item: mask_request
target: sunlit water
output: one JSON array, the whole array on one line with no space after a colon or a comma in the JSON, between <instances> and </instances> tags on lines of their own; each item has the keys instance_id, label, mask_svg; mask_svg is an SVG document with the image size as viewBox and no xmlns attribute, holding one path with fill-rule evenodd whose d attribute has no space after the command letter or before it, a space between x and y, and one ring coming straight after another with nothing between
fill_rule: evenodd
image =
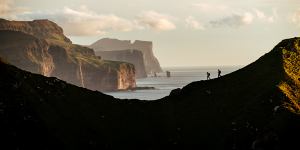
<instances>
[{"instance_id":1,"label":"sunlit water","mask_svg":"<svg viewBox=\"0 0 300 150\"><path fill-rule=\"evenodd\" d=\"M150 77L141 79L137 79L137 86L140 87L153 87L156 89L150 90L144 90L128 91L112 92L108 92L105 94L111 95L117 98L126 99L133 99L150 100L154 100L165 97L166 96L170 94L171 90L178 88L181 88L190 83L194 81L206 80L206 72L210 72L211 76L211 78L216 78L217 76L217 69L221 69L223 75L230 73L242 67L240 66L227 66L225 67L181 67L163 68L164 71L168 71L167 70L171 72L171 77L167 78L165 72L157 74L157 77Z\"/></svg>"}]
</instances>

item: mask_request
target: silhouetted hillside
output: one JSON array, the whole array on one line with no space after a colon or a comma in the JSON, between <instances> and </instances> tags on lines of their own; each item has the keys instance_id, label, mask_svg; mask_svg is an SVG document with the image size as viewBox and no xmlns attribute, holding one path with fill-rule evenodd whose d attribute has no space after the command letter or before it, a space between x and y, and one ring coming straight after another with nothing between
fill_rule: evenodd
<instances>
[{"instance_id":1,"label":"silhouetted hillside","mask_svg":"<svg viewBox=\"0 0 300 150\"><path fill-rule=\"evenodd\" d=\"M156 101L124 100L116 99L107 95L68 84L55 78L50 78L26 72L4 63L0 63L0 118L1 140L1 145L7 146L13 149L30 149L34 148L43 149L243 149L292 149L299 144L297 137L300 133L298 129L300 125L299 108L299 66L300 38L293 38L281 42L270 52L266 54L253 63L235 72L213 80L193 82L182 89L173 90L169 96Z\"/></svg>"}]
</instances>

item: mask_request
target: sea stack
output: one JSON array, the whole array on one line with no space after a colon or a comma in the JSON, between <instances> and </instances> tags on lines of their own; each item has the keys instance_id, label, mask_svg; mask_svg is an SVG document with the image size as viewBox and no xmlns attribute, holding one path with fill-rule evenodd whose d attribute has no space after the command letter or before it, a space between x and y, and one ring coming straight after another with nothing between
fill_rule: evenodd
<instances>
[{"instance_id":1,"label":"sea stack","mask_svg":"<svg viewBox=\"0 0 300 150\"><path fill-rule=\"evenodd\" d=\"M171 72L170 71L166 71L166 75L168 78L171 77Z\"/></svg>"}]
</instances>

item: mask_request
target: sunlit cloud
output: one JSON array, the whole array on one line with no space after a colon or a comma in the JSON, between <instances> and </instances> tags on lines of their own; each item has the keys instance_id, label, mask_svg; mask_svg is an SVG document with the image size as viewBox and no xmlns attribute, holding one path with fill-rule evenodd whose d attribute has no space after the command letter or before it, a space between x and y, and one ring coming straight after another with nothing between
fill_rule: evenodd
<instances>
[{"instance_id":1,"label":"sunlit cloud","mask_svg":"<svg viewBox=\"0 0 300 150\"><path fill-rule=\"evenodd\" d=\"M15 7L14 4L15 4L14 0L0 0L0 16L1 18L10 19L17 19L17 15L29 12L27 8L21 7Z\"/></svg>"},{"instance_id":2,"label":"sunlit cloud","mask_svg":"<svg viewBox=\"0 0 300 150\"><path fill-rule=\"evenodd\" d=\"M277 10L275 9L272 10L273 14L269 16L268 16L262 11L257 9L253 9L254 13L255 12L257 19L261 20L268 23L273 23L277 17Z\"/></svg>"},{"instance_id":3,"label":"sunlit cloud","mask_svg":"<svg viewBox=\"0 0 300 150\"><path fill-rule=\"evenodd\" d=\"M125 32L130 31L134 29L134 25L131 21L117 16L113 14L108 14L104 15L95 13L87 9L86 6L82 6L78 9L73 9L68 7L64 7L63 10L49 11L37 12L33 12L20 17L26 19L42 19L46 18L56 22L63 27L65 32L67 35L76 36L102 35L109 31L118 31Z\"/></svg>"},{"instance_id":4,"label":"sunlit cloud","mask_svg":"<svg viewBox=\"0 0 300 150\"><path fill-rule=\"evenodd\" d=\"M291 22L299 26L300 28L300 9L299 9L296 11L291 15L290 16L289 18L290 22Z\"/></svg>"},{"instance_id":5,"label":"sunlit cloud","mask_svg":"<svg viewBox=\"0 0 300 150\"><path fill-rule=\"evenodd\" d=\"M167 15L163 14L153 11L146 11L137 16L136 20L135 20L138 25L142 28L149 28L156 31L165 31L172 30L176 29L176 25L171 21L175 18L174 17Z\"/></svg>"},{"instance_id":6,"label":"sunlit cloud","mask_svg":"<svg viewBox=\"0 0 300 150\"><path fill-rule=\"evenodd\" d=\"M176 25L172 21L174 18L168 15L162 14L154 11L150 11L142 12L138 15L130 19L118 16L114 14L99 14L92 11L83 5L78 8L79 9L74 9L69 7L65 7L61 10L44 11L40 11L30 12L18 15L18 19L22 20L45 19L45 18L53 21L63 27L64 31L67 35L74 36L80 36L103 35L111 31L122 32L127 32L135 30L143 30L150 29L156 31L166 31L176 29Z\"/></svg>"}]
</instances>

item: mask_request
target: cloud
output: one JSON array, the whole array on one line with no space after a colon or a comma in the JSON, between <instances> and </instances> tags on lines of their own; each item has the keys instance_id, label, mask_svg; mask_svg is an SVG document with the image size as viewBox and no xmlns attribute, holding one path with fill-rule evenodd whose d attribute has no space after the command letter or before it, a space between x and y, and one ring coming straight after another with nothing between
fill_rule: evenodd
<instances>
[{"instance_id":1,"label":"cloud","mask_svg":"<svg viewBox=\"0 0 300 150\"><path fill-rule=\"evenodd\" d=\"M21 7L16 7L15 8L14 3L15 5L14 0L0 0L0 16L1 18L10 19L17 19L17 15L20 14L28 12L29 11L25 8Z\"/></svg>"},{"instance_id":2,"label":"cloud","mask_svg":"<svg viewBox=\"0 0 300 150\"><path fill-rule=\"evenodd\" d=\"M191 16L190 16L186 18L185 21L187 27L197 30L204 30L205 29L204 26L193 17Z\"/></svg>"},{"instance_id":3,"label":"cloud","mask_svg":"<svg viewBox=\"0 0 300 150\"><path fill-rule=\"evenodd\" d=\"M0 17L9 18L10 18L10 16L14 14L16 10L13 8L13 1L9 0L0 0Z\"/></svg>"},{"instance_id":4,"label":"cloud","mask_svg":"<svg viewBox=\"0 0 300 150\"><path fill-rule=\"evenodd\" d=\"M277 18L278 18L277 9L273 8L272 11L272 15L266 15L266 13L255 8L251 10L253 11L231 11L234 12L230 15L229 15L217 20L213 20L208 23L213 27L219 27L223 26L234 27L239 27L252 24L253 23L256 21L260 21L266 23L274 23Z\"/></svg>"},{"instance_id":5,"label":"cloud","mask_svg":"<svg viewBox=\"0 0 300 150\"><path fill-rule=\"evenodd\" d=\"M119 31L123 32L130 31L134 28L134 26L132 22L126 19L117 16L113 14L105 15L100 15L93 12L89 11L84 6L79 9L81 10L76 10L66 7L64 9L61 15L63 18L60 19L58 23L60 23L64 26L66 27L66 32L67 34L80 36L81 35L94 35L103 34L107 32L105 31Z\"/></svg>"},{"instance_id":6,"label":"cloud","mask_svg":"<svg viewBox=\"0 0 300 150\"><path fill-rule=\"evenodd\" d=\"M225 5L219 4L210 3L206 3L202 2L203 3L199 3L191 4L198 9L203 12L209 13L213 13L211 12L216 13L226 11L229 7Z\"/></svg>"},{"instance_id":7,"label":"cloud","mask_svg":"<svg viewBox=\"0 0 300 150\"><path fill-rule=\"evenodd\" d=\"M176 29L176 25L171 21L175 18L168 15L163 14L153 11L145 11L147 12L142 12L141 14L137 16L135 21L140 27L141 28L149 28L156 31L165 31L172 30Z\"/></svg>"},{"instance_id":8,"label":"cloud","mask_svg":"<svg viewBox=\"0 0 300 150\"><path fill-rule=\"evenodd\" d=\"M117 16L113 14L104 15L100 15L88 10L86 6L82 6L78 9L73 9L65 6L63 10L54 11L50 12L48 11L38 12L34 12L21 17L27 19L42 19L46 18L54 21L64 28L64 30L67 35L76 36L102 35L109 31L118 31L125 32L130 31L134 29L134 24L130 21L126 19Z\"/></svg>"},{"instance_id":9,"label":"cloud","mask_svg":"<svg viewBox=\"0 0 300 150\"><path fill-rule=\"evenodd\" d=\"M53 21L62 26L66 35L75 36L81 36L102 35L113 31L122 32L126 32L134 30L138 30L151 29L157 31L163 31L172 30L176 28L175 24L171 21L172 17L167 15L161 14L154 11L143 12L139 15L135 16L135 18L130 20L113 14L98 14L94 12L89 10L86 6L81 6L77 9L73 9L69 7L65 7L61 10L43 11L39 11L27 13L18 16L22 20L45 19L45 18Z\"/></svg>"},{"instance_id":10,"label":"cloud","mask_svg":"<svg viewBox=\"0 0 300 150\"><path fill-rule=\"evenodd\" d=\"M214 27L228 26L231 27L238 27L251 24L252 23L254 19L254 15L253 14L249 12L246 12L242 14L238 14L236 13L230 16L225 17L218 20L210 21L209 23Z\"/></svg>"},{"instance_id":11,"label":"cloud","mask_svg":"<svg viewBox=\"0 0 300 150\"><path fill-rule=\"evenodd\" d=\"M295 24L299 26L300 26L300 9L299 9L293 13L289 18L290 21Z\"/></svg>"},{"instance_id":12,"label":"cloud","mask_svg":"<svg viewBox=\"0 0 300 150\"><path fill-rule=\"evenodd\" d=\"M273 14L269 16L268 16L263 12L257 9L253 9L254 13L255 11L256 17L260 20L261 20L265 22L272 23L276 20L274 19L277 18L277 10L275 9L271 10L273 11Z\"/></svg>"},{"instance_id":13,"label":"cloud","mask_svg":"<svg viewBox=\"0 0 300 150\"><path fill-rule=\"evenodd\" d=\"M0 0L0 15L3 16L7 14L11 13L11 9L12 1L4 0Z\"/></svg>"}]
</instances>

